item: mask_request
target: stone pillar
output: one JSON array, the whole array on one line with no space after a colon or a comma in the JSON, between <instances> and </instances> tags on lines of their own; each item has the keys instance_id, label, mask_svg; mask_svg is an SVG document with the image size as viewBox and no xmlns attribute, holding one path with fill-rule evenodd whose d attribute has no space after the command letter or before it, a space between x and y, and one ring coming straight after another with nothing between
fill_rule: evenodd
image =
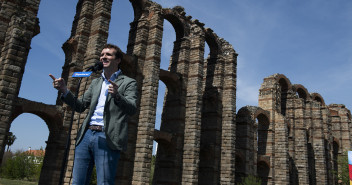
<instances>
[{"instance_id":1,"label":"stone pillar","mask_svg":"<svg viewBox=\"0 0 352 185\"><path fill-rule=\"evenodd\" d=\"M295 140L296 134L296 127L294 123L295 123L295 101L292 100L296 97L289 96L288 99L286 106L286 118L288 130L288 136L287 134L288 140L288 153L289 173L289 180L290 184L297 184L298 182L298 175L297 168L294 158L295 160L295 152L296 138Z\"/></svg>"},{"instance_id":2,"label":"stone pillar","mask_svg":"<svg viewBox=\"0 0 352 185\"><path fill-rule=\"evenodd\" d=\"M134 163L133 177L132 184L140 184L149 183L151 165L153 142L153 138L155 123L156 109L160 67L160 59L163 25L163 20L161 16L161 7L155 4L149 8L149 14L148 18L150 22L149 26L148 43L147 41L146 55L143 70L143 77L141 97L140 114L138 124L137 136Z\"/></svg>"},{"instance_id":3,"label":"stone pillar","mask_svg":"<svg viewBox=\"0 0 352 185\"><path fill-rule=\"evenodd\" d=\"M103 0L96 1L88 0L80 0L77 4L77 9L75 18L73 22L72 30L70 38L63 44L63 49L65 53L65 64L63 67L62 77L67 81L68 87L73 93L76 93L78 82L78 78L72 78L72 74L77 71L83 71L90 66L96 61L99 60L100 53L107 40L108 34L112 1L110 0L107 1ZM74 155L75 143L75 139L77 135L77 132L81 125L87 114L87 110L83 114L75 113L72 127L70 147L64 180L64 184L70 184L72 180L72 174ZM94 74L91 77L82 79L79 91L79 98L87 90L92 80L93 79L100 75ZM71 119L71 108L64 104L63 106L67 108L64 114L64 126L69 127ZM57 104L62 104L59 99L59 94Z\"/></svg>"},{"instance_id":4,"label":"stone pillar","mask_svg":"<svg viewBox=\"0 0 352 185\"><path fill-rule=\"evenodd\" d=\"M176 184L181 181L182 169L183 143L185 128L185 111L186 89L187 82L190 51L190 39L185 37L175 41L174 44L173 55L171 56L170 73L173 74L181 74L181 79L174 84L174 82L164 82L168 88L165 94L165 98L162 114L160 131L173 134L172 142L158 141L158 146L153 182L155 184Z\"/></svg>"},{"instance_id":5,"label":"stone pillar","mask_svg":"<svg viewBox=\"0 0 352 185\"><path fill-rule=\"evenodd\" d=\"M217 184L220 180L220 170L221 156L221 152L222 130L222 109L224 104L222 95L224 79L224 66L225 61L220 48L222 48L220 40L216 35L208 30L206 38L215 40L216 42L210 44L210 54L204 64L204 73L206 77L203 81L203 86L204 88L201 117L200 157L198 183L201 184ZM212 48L219 48L219 50L215 50Z\"/></svg>"},{"instance_id":6,"label":"stone pillar","mask_svg":"<svg viewBox=\"0 0 352 185\"><path fill-rule=\"evenodd\" d=\"M276 80L274 76L270 76L266 78L264 78L264 81L261 86L259 91L259 95L258 106L265 110L271 111L275 111L276 110L277 102L276 102L279 97L280 97L279 92L277 92L276 87L272 84L274 84Z\"/></svg>"},{"instance_id":7,"label":"stone pillar","mask_svg":"<svg viewBox=\"0 0 352 185\"><path fill-rule=\"evenodd\" d=\"M305 184L309 184L308 167L308 162L307 145L308 141L307 140L306 126L304 116L305 118L305 105L302 99L294 99L295 103L295 119L293 124L295 124L295 143L296 143L294 147L295 149L295 163L297 168L298 174L298 183L301 185Z\"/></svg>"},{"instance_id":8,"label":"stone pillar","mask_svg":"<svg viewBox=\"0 0 352 185\"><path fill-rule=\"evenodd\" d=\"M143 66L145 62L146 54L146 50L148 41L149 27L149 21L145 15L131 23L130 24L129 41L128 39L127 54L134 57L133 61L136 66L135 78L137 82L137 86L139 97L139 99L142 95L142 83L144 78L143 75ZM128 145L127 149L121 156L118 169L115 183L120 185L128 185L132 183L132 179L134 171L134 162L136 149L137 131L138 124L140 113L136 113L130 120L128 130Z\"/></svg>"},{"instance_id":9,"label":"stone pillar","mask_svg":"<svg viewBox=\"0 0 352 185\"><path fill-rule=\"evenodd\" d=\"M331 131L332 129L333 142L337 142L338 146L338 152L340 155L343 151L342 150L342 135L341 131L342 129L341 122L341 118L339 114L339 112L340 108L339 108L338 104L330 104L329 107L330 112L330 116L332 128Z\"/></svg>"},{"instance_id":10,"label":"stone pillar","mask_svg":"<svg viewBox=\"0 0 352 185\"><path fill-rule=\"evenodd\" d=\"M327 176L328 176L326 166L327 161L326 160L325 146L324 145L325 139L323 129L323 118L321 108L321 104L313 100L312 105L312 113L313 129L314 131L312 137L313 137L313 141L312 143L314 151L315 159L315 169L316 173L315 177L316 184L327 184L328 179Z\"/></svg>"},{"instance_id":11,"label":"stone pillar","mask_svg":"<svg viewBox=\"0 0 352 185\"><path fill-rule=\"evenodd\" d=\"M307 146L306 146L308 158L308 169L309 173L308 174L309 180L309 184L316 184L316 165L315 167L316 161L316 157L314 147L314 138L313 140L314 134L315 131L314 131L312 107L313 102L309 100L303 99L301 100L303 101L305 106L304 113L304 118L306 127L307 137Z\"/></svg>"},{"instance_id":12,"label":"stone pillar","mask_svg":"<svg viewBox=\"0 0 352 185\"><path fill-rule=\"evenodd\" d=\"M257 155L257 152L253 145L257 146L255 142L257 141L257 134L254 130L255 136L251 135L255 126L256 131L258 126L253 117L252 108L253 107L247 106L241 108L238 112L236 116L236 133L235 154L239 163L236 163L235 168L235 179L236 183L242 182L242 179L248 175L257 175L250 172L250 167L255 168L257 163L256 160L251 161L250 158L257 159L256 157L251 157L251 155Z\"/></svg>"},{"instance_id":13,"label":"stone pillar","mask_svg":"<svg viewBox=\"0 0 352 185\"><path fill-rule=\"evenodd\" d=\"M224 74L223 85L222 100L223 104L222 111L222 123L221 134L222 132L221 141L221 150L220 173L220 184L235 184L235 149L236 127L236 86L237 68L237 54L228 43L222 47L227 49L224 52Z\"/></svg>"},{"instance_id":14,"label":"stone pillar","mask_svg":"<svg viewBox=\"0 0 352 185\"><path fill-rule=\"evenodd\" d=\"M183 154L183 165L182 180L182 184L198 184L199 156L200 147L201 119L201 115L200 115L202 104L202 91L203 71L203 67L204 45L205 41L204 34L199 26L195 24L191 24L191 32L190 36L191 44L190 62L189 67L187 88L185 118L185 124Z\"/></svg>"},{"instance_id":15,"label":"stone pillar","mask_svg":"<svg viewBox=\"0 0 352 185\"><path fill-rule=\"evenodd\" d=\"M321 107L323 127L324 137L324 149L326 160L325 158L326 164L326 168L325 166L327 177L327 184L331 185L334 184L333 175L333 173L331 173L331 169L333 169L333 157L332 159L333 153L332 154L333 148L333 140L331 127L331 121L329 117L329 111L325 104Z\"/></svg>"},{"instance_id":16,"label":"stone pillar","mask_svg":"<svg viewBox=\"0 0 352 185\"><path fill-rule=\"evenodd\" d=\"M37 14L40 0L34 0L30 2L20 1L1 1L0 16L5 16L5 19L0 19L0 25L6 26L0 28L0 39L1 52L0 55L0 126L0 163L1 163L6 144L7 134L10 128L11 121L10 118L13 112L15 100L17 99L29 51L32 38L39 33L39 28Z\"/></svg>"},{"instance_id":17,"label":"stone pillar","mask_svg":"<svg viewBox=\"0 0 352 185\"><path fill-rule=\"evenodd\" d=\"M290 184L289 175L288 144L288 138L287 119L280 114L279 113L275 113L275 120L271 120L271 122L275 122L274 125L275 130L274 145L274 157L272 158L273 172L273 179L271 183L272 184Z\"/></svg>"},{"instance_id":18,"label":"stone pillar","mask_svg":"<svg viewBox=\"0 0 352 185\"><path fill-rule=\"evenodd\" d=\"M340 105L341 108L339 112L339 115L341 119L341 126L342 148L343 152L345 152L351 150L352 146L351 145L351 140L352 136L351 133L352 131L348 128L350 128L350 125L351 119L348 117L349 113L348 109L344 106L346 105Z\"/></svg>"}]
</instances>

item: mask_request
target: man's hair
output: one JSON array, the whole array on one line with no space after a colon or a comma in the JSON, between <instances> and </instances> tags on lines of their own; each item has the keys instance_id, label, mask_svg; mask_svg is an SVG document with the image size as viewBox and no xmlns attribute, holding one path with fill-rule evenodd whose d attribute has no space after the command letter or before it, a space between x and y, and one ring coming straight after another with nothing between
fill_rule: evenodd
<instances>
[{"instance_id":1,"label":"man's hair","mask_svg":"<svg viewBox=\"0 0 352 185\"><path fill-rule=\"evenodd\" d=\"M105 43L104 49L107 48L111 49L112 48L116 50L115 57L116 59L120 58L122 61L123 55L123 54L120 48L117 46L113 44L107 43L106 45Z\"/></svg>"}]
</instances>

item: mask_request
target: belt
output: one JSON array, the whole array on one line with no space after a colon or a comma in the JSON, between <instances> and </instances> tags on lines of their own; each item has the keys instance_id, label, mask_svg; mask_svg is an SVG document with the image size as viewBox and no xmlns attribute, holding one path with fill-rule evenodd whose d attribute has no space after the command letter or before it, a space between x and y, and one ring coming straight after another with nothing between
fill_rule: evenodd
<instances>
[{"instance_id":1,"label":"belt","mask_svg":"<svg viewBox=\"0 0 352 185\"><path fill-rule=\"evenodd\" d=\"M103 132L104 130L104 126L95 125L91 125L87 128L93 131Z\"/></svg>"}]
</instances>

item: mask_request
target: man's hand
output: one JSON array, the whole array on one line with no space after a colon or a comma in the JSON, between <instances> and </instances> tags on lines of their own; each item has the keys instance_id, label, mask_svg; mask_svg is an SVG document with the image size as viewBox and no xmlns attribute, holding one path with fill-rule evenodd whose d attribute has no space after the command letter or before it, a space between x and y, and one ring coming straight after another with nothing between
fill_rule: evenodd
<instances>
[{"instance_id":1,"label":"man's hand","mask_svg":"<svg viewBox=\"0 0 352 185\"><path fill-rule=\"evenodd\" d=\"M67 92L67 87L64 79L62 78L57 79L51 74L48 75L53 79L53 87L59 91L60 92L64 94L68 93Z\"/></svg>"},{"instance_id":2,"label":"man's hand","mask_svg":"<svg viewBox=\"0 0 352 185\"><path fill-rule=\"evenodd\" d=\"M116 96L118 93L118 85L112 81L111 80L107 80L112 84L110 86L109 84L108 90L108 94L109 92L112 96L113 97L118 98L120 97Z\"/></svg>"}]
</instances>

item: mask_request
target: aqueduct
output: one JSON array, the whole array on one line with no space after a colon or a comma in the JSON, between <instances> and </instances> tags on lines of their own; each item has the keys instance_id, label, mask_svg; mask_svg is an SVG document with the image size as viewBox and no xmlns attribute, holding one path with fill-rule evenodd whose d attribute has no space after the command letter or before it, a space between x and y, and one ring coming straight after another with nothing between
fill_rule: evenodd
<instances>
[{"instance_id":1,"label":"aqueduct","mask_svg":"<svg viewBox=\"0 0 352 185\"><path fill-rule=\"evenodd\" d=\"M131 118L129 124L129 148L122 155L117 174L117 184L148 184L150 179L153 140L158 141L158 147L153 184L234 184L241 181L241 177L252 175L262 178L263 184L336 184L337 179L330 170L338 170L336 157L351 148L351 113L344 105L338 104L325 105L323 97L317 93L311 93L302 85L292 84L288 78L281 74L276 74L265 78L259 92L258 106L248 106L241 108L236 115L236 76L237 54L231 45L198 20L186 14L182 7L164 8L158 4L147 0L130 0L134 13L134 19L130 26L127 49L122 66L123 72L137 80L139 93L138 113ZM36 114L48 123L49 133L45 157L39 184L57 184L60 178L61 162L64 156L65 141L71 117L71 109L59 101L54 106L23 99L18 96L32 38L40 32L39 23L37 16L40 0L5 0L0 2L0 149L2 158L6 143L6 137L12 122L19 114L26 112ZM112 0L79 0L76 9L76 15L73 21L71 35L63 45L65 59L62 76L68 82L70 90L74 91L78 81L71 77L73 72L81 71L91 65L99 58L100 50L107 40L111 15ZM168 70L160 69L160 56L164 21L170 22L174 29L176 36ZM74 141L78 127L84 116L75 115L72 129L70 150L63 180L67 184L71 183L74 149ZM165 94L160 130L155 129L155 122L159 80L166 84L167 90ZM81 95L96 75L91 78L83 79L80 91ZM205 42L211 49L208 57L204 59Z\"/></svg>"}]
</instances>

